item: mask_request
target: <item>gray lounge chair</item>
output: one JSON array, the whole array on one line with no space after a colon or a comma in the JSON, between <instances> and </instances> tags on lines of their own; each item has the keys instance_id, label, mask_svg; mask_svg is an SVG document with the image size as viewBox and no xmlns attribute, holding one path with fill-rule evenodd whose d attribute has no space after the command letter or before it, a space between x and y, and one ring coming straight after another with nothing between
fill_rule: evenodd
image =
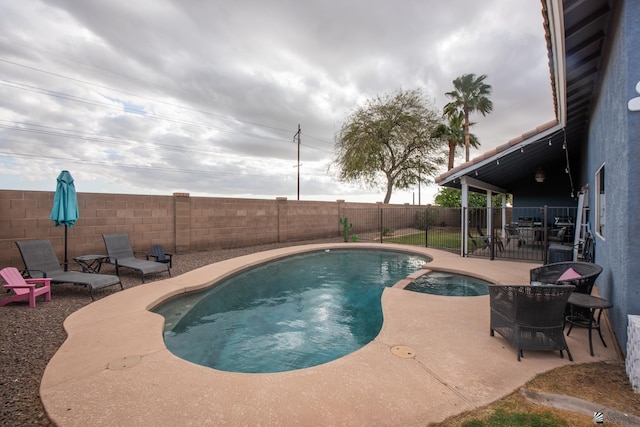
<instances>
[{"instance_id":1,"label":"gray lounge chair","mask_svg":"<svg viewBox=\"0 0 640 427\"><path fill-rule=\"evenodd\" d=\"M569 360L573 361L572 357L564 336L564 314L568 299L575 287L571 285L541 285L537 286L523 285L489 285L490 305L490 335L494 337L494 331L506 338L516 349L519 362L524 350L552 351L559 350L562 358L566 349Z\"/></svg>"},{"instance_id":2,"label":"gray lounge chair","mask_svg":"<svg viewBox=\"0 0 640 427\"><path fill-rule=\"evenodd\" d=\"M119 285L123 289L122 283L119 277L114 275L88 273L76 271L63 271L54 250L53 246L49 240L29 240L15 242L20 252L27 274L33 278L51 278L51 284L62 283L68 283L86 286L89 290L92 300L95 300L94 295L94 290L100 289L115 285Z\"/></svg>"},{"instance_id":3,"label":"gray lounge chair","mask_svg":"<svg viewBox=\"0 0 640 427\"><path fill-rule=\"evenodd\" d=\"M119 268L122 267L133 269L141 274L143 284L147 274L160 273L168 272L171 277L171 273L168 264L151 261L147 259L142 259L136 258L135 253L132 248L129 237L127 233L117 233L115 234L103 234L103 238L108 256L108 262L115 265L116 270L116 274L119 274ZM148 254L144 253L148 257Z\"/></svg>"}]
</instances>

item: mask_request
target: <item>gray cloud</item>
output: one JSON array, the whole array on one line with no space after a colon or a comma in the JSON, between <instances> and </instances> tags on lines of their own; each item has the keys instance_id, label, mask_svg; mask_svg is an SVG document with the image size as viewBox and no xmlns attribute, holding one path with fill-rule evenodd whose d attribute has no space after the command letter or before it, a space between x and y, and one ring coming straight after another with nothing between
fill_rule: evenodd
<instances>
[{"instance_id":1,"label":"gray cloud","mask_svg":"<svg viewBox=\"0 0 640 427\"><path fill-rule=\"evenodd\" d=\"M40 178L31 178L29 189L50 189L60 169L69 169L79 183L84 179L83 191L168 194L176 190L205 195L264 197L295 196L297 152L293 137L299 123L302 127L301 168L303 198L367 198L381 201L380 192L339 183L326 173L335 133L351 110L366 99L398 90L420 87L439 110L447 101L444 93L452 89L451 80L463 73L487 74L493 89L494 114L475 118L474 132L480 139L483 152L553 118L548 69L539 0L494 0L481 2L404 0L398 1L264 1L126 0L100 1L46 0L23 2L0 0L0 118L0 160L3 188L21 188L25 167ZM392 197L392 202L411 202L409 193Z\"/></svg>"}]
</instances>

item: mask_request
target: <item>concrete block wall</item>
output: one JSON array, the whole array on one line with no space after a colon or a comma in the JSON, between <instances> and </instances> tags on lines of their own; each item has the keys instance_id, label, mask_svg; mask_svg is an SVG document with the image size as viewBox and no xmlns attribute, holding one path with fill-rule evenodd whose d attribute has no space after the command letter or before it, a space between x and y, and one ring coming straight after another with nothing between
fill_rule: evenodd
<instances>
[{"instance_id":1,"label":"concrete block wall","mask_svg":"<svg viewBox=\"0 0 640 427\"><path fill-rule=\"evenodd\" d=\"M277 242L277 226L278 214L276 202L271 200L205 198L191 198L191 228L190 232L191 250L204 250L239 247Z\"/></svg>"},{"instance_id":2,"label":"concrete block wall","mask_svg":"<svg viewBox=\"0 0 640 427\"><path fill-rule=\"evenodd\" d=\"M177 193L170 196L85 193L78 193L80 217L74 226L68 228L68 259L71 263L73 256L92 253L105 254L103 234L128 233L134 250L148 251L153 244L162 244L167 252L183 253L221 248L232 248L271 243L340 236L341 230L338 221L341 207L376 208L380 204L334 202L290 201L285 198L273 200L192 197L187 193ZM55 192L0 190L0 268L7 266L24 267L19 253L14 241L26 239L47 239L51 241L61 262L64 257L64 227L55 227L49 217Z\"/></svg>"},{"instance_id":3,"label":"concrete block wall","mask_svg":"<svg viewBox=\"0 0 640 427\"><path fill-rule=\"evenodd\" d=\"M339 210L338 203L330 203L302 201L294 203L287 203L287 211L286 220L287 236L289 240L297 240L338 236L339 234Z\"/></svg>"},{"instance_id":4,"label":"concrete block wall","mask_svg":"<svg viewBox=\"0 0 640 427\"><path fill-rule=\"evenodd\" d=\"M343 205L340 211L340 217L347 217L349 222L353 225L351 234L377 233L380 227L396 230L401 230L407 228L413 228L418 220L422 220L425 213L428 209L428 216L430 225L439 226L441 223L448 227L459 227L461 211L459 208L439 208L431 206L400 205L366 204L361 206L352 203ZM376 205L376 209L371 208Z\"/></svg>"},{"instance_id":5,"label":"concrete block wall","mask_svg":"<svg viewBox=\"0 0 640 427\"><path fill-rule=\"evenodd\" d=\"M11 266L17 266L22 267L22 262L14 241L20 239L50 239L54 245L62 245L64 233L64 229L54 227L52 222L49 218L53 200L53 192L1 191L0 196L0 267Z\"/></svg>"},{"instance_id":6,"label":"concrete block wall","mask_svg":"<svg viewBox=\"0 0 640 427\"><path fill-rule=\"evenodd\" d=\"M174 206L173 197L136 195L78 193L78 201L80 216L76 223L67 229L67 246L69 262L76 255L95 253L101 254L105 252L102 234L125 232L129 234L134 249L148 250L152 244L160 243L172 250L175 246ZM0 191L0 267L11 265L22 268L22 261L14 242L18 240L47 239L51 241L61 262L64 257L64 226L56 227L49 217L53 201L54 192L20 191Z\"/></svg>"}]
</instances>

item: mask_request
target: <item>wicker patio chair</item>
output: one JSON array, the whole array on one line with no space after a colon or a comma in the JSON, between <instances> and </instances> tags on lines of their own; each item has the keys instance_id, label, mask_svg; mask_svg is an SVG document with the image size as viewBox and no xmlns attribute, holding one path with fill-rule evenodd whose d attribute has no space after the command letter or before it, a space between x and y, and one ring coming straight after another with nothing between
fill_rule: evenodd
<instances>
[{"instance_id":1,"label":"wicker patio chair","mask_svg":"<svg viewBox=\"0 0 640 427\"><path fill-rule=\"evenodd\" d=\"M592 263L576 261L570 262L563 262L547 264L530 270L530 278L531 282L539 282L545 284L572 285L576 287L575 292L581 293L590 294L598 276L602 271L602 267L596 264ZM573 269L579 276L575 277L561 278L569 269Z\"/></svg>"},{"instance_id":2,"label":"wicker patio chair","mask_svg":"<svg viewBox=\"0 0 640 427\"><path fill-rule=\"evenodd\" d=\"M498 332L516 348L518 361L520 361L524 350L547 351L554 351L559 350L562 358L565 349L569 360L573 361L572 357L564 336L564 313L568 298L576 287L569 285L542 285L538 286L522 285L489 285L490 305L490 335L494 337L494 332Z\"/></svg>"}]
</instances>

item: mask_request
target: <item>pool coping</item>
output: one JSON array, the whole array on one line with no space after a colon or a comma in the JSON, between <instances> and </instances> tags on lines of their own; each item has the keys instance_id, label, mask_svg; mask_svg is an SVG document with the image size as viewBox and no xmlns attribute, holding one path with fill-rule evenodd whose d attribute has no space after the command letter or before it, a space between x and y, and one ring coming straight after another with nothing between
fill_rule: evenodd
<instances>
[{"instance_id":1,"label":"pool coping","mask_svg":"<svg viewBox=\"0 0 640 427\"><path fill-rule=\"evenodd\" d=\"M529 283L529 270L538 264L462 257L445 251L394 244L350 243L304 245L266 251L215 263L172 278L137 286L96 301L70 315L63 324L69 336L46 367L39 393L49 418L58 426L87 424L98 425L203 425L210 424L257 425L321 424L328 425L424 425L489 403L511 392L539 373L571 362L554 352L526 352L522 362L517 362L515 351L502 337L489 337L489 296L448 297L405 291L395 286L384 290L382 298L384 322L380 334L369 344L349 355L316 367L274 374L247 374L218 371L180 359L166 349L162 337L164 317L148 311L170 297L206 287L248 267L293 254L327 249L360 248L408 252L432 258L426 269L471 275L498 284ZM621 359L613 347L605 348L594 341L595 358L589 355L586 331L577 330L567 339L576 363ZM611 328L605 321L602 332L612 338ZM398 357L398 349L404 354L412 357Z\"/></svg>"}]
</instances>

